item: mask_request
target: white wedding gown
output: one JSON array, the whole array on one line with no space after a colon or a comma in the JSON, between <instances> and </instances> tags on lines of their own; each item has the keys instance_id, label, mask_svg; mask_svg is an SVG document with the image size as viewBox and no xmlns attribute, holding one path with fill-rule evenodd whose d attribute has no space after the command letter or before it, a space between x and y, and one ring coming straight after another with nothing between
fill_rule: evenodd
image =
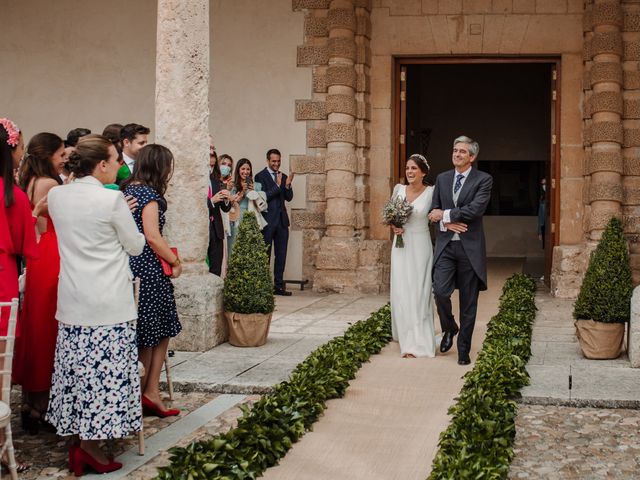
<instances>
[{"instance_id":1,"label":"white wedding gown","mask_svg":"<svg viewBox=\"0 0 640 480\"><path fill-rule=\"evenodd\" d=\"M436 346L433 315L432 274L433 255L427 217L430 207L434 188L430 186L412 202L413 210L404 228L404 248L395 248L395 236L392 243L391 264L391 282L390 291L393 339L399 341L401 354L412 354L417 357L434 357ZM394 189L394 194L406 199L406 185L397 185Z\"/></svg>"}]
</instances>

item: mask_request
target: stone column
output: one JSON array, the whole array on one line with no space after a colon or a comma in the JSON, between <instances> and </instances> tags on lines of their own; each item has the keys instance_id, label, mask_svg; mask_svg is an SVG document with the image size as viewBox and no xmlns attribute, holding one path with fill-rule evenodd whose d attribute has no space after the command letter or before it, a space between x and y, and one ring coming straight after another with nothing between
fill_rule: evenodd
<instances>
[{"instance_id":1,"label":"stone column","mask_svg":"<svg viewBox=\"0 0 640 480\"><path fill-rule=\"evenodd\" d=\"M621 216L622 190L622 178L620 168L622 155L623 133L622 117L623 103L620 79L622 54L622 12L619 0L596 0L590 12L593 32L590 44L590 58L593 62L591 76L591 95L587 103L587 110L591 117L591 124L586 136L591 143L590 178L587 201L590 206L590 213L588 229L591 240L599 240L606 225L612 216Z\"/></svg>"},{"instance_id":2,"label":"stone column","mask_svg":"<svg viewBox=\"0 0 640 480\"><path fill-rule=\"evenodd\" d=\"M178 311L183 327L182 333L172 341L172 347L180 350L201 351L211 348L225 339L226 330L219 314L222 306L222 281L216 276L209 273L205 263L208 240L208 213L205 200L208 183L209 119L209 0L158 0L157 7L156 96L155 110L156 120L156 141L170 148L175 158L174 172L167 195L168 206L166 236L170 244L178 247L183 264L183 275L174 282Z\"/></svg>"},{"instance_id":3,"label":"stone column","mask_svg":"<svg viewBox=\"0 0 640 480\"><path fill-rule=\"evenodd\" d=\"M356 271L358 263L359 240L355 236L355 209L356 187L355 178L358 160L356 154L356 49L355 34L357 25L354 0L332 0L327 16L328 42L327 92L326 102L327 116L325 169L326 173L325 195L327 200L325 215L326 232L320 243L320 247L316 263L317 271L314 280L314 288L318 290L330 290L345 291L356 290Z\"/></svg>"}]
</instances>

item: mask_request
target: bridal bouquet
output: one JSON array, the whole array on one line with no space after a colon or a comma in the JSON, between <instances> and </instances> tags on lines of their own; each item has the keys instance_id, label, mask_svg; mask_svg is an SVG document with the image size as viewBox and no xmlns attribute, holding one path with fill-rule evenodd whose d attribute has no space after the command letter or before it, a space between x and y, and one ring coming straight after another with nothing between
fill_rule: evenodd
<instances>
[{"instance_id":1,"label":"bridal bouquet","mask_svg":"<svg viewBox=\"0 0 640 480\"><path fill-rule=\"evenodd\" d=\"M398 228L403 228L407 221L414 207L405 199L397 196L390 199L384 206L382 211L383 221L386 225L392 225ZM398 248L404 248L404 243L402 235L397 235L395 245Z\"/></svg>"}]
</instances>

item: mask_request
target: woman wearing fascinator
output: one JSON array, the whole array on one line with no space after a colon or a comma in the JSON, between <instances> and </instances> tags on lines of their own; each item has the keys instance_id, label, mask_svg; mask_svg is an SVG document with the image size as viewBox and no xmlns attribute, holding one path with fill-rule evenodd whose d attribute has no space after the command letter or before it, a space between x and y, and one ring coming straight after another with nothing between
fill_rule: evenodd
<instances>
[{"instance_id":1,"label":"woman wearing fascinator","mask_svg":"<svg viewBox=\"0 0 640 480\"><path fill-rule=\"evenodd\" d=\"M392 247L391 262L391 291L390 291L393 339L399 342L402 358L434 357L436 345L433 314L432 273L433 255L427 215L430 208L434 187L427 184L427 177L430 168L425 157L418 154L412 154L407 161L405 171L406 185L398 184L394 187L392 198L404 199L412 208L411 212L403 227L390 226L396 237L401 235L404 242L404 248Z\"/></svg>"}]
</instances>

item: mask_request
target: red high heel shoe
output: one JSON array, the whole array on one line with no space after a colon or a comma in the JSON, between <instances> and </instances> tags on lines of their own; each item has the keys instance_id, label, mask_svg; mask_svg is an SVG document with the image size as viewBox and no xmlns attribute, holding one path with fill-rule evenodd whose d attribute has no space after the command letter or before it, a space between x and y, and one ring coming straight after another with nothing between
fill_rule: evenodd
<instances>
[{"instance_id":1,"label":"red high heel shoe","mask_svg":"<svg viewBox=\"0 0 640 480\"><path fill-rule=\"evenodd\" d=\"M121 469L123 465L122 463L111 460L106 465L99 462L79 446L76 446L72 456L73 460L72 462L73 472L76 477L82 476L84 472L84 467L88 465L98 474L109 473ZM70 457L71 455L71 448L70 450Z\"/></svg>"},{"instance_id":2,"label":"red high heel shoe","mask_svg":"<svg viewBox=\"0 0 640 480\"><path fill-rule=\"evenodd\" d=\"M152 416L156 416L162 418L173 416L177 416L181 413L179 409L171 409L163 410L150 399L144 395L142 395L142 399L143 413Z\"/></svg>"}]
</instances>

